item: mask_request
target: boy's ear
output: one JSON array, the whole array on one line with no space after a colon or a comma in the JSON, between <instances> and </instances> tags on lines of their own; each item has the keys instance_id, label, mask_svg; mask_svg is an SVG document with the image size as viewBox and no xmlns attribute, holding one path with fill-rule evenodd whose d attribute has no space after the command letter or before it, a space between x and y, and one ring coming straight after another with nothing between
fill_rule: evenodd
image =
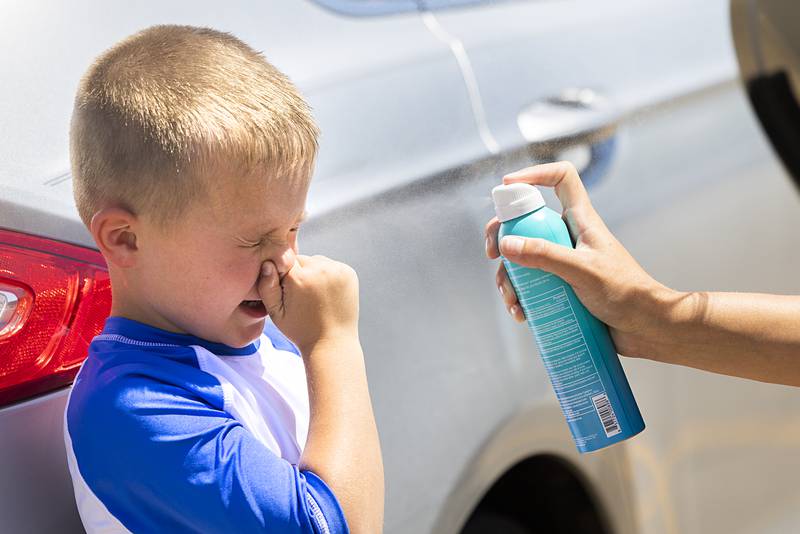
<instances>
[{"instance_id":1,"label":"boy's ear","mask_svg":"<svg viewBox=\"0 0 800 534\"><path fill-rule=\"evenodd\" d=\"M90 231L100 251L108 262L122 268L128 268L136 265L138 251L136 231L138 223L137 217L126 209L117 207L109 207L96 212L90 221Z\"/></svg>"}]
</instances>

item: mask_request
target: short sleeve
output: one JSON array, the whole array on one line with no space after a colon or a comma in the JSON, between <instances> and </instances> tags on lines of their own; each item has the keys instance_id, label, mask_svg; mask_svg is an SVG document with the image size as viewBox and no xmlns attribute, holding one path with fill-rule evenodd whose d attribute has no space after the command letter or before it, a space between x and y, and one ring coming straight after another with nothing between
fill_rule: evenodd
<instances>
[{"instance_id":1,"label":"short sleeve","mask_svg":"<svg viewBox=\"0 0 800 534\"><path fill-rule=\"evenodd\" d=\"M320 477L309 471L303 471L277 456L227 413L215 406L211 398L220 394L214 383L200 384L193 393L174 385L159 384L150 378L129 376L93 395L92 402L68 407L67 422L79 471L88 486L113 516L132 532L219 532L346 533L348 529L343 512L334 494Z\"/></svg>"}]
</instances>

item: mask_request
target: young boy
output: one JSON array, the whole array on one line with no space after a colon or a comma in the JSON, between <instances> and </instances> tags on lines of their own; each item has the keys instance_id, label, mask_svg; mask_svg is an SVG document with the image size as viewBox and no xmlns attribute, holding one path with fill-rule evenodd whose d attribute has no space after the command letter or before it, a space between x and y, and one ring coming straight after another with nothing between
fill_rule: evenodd
<instances>
[{"instance_id":1,"label":"young boy","mask_svg":"<svg viewBox=\"0 0 800 534\"><path fill-rule=\"evenodd\" d=\"M108 263L114 303L103 332L94 338L70 396L65 415L65 438L76 499L87 532L348 532L381 532L383 510L383 470L358 333L358 282L351 268L323 257L298 256L297 238L317 147L317 127L297 89L259 54L231 35L203 28L158 25L131 36L101 55L85 74L78 89L71 126L71 154L75 197L79 213Z\"/></svg>"}]
</instances>

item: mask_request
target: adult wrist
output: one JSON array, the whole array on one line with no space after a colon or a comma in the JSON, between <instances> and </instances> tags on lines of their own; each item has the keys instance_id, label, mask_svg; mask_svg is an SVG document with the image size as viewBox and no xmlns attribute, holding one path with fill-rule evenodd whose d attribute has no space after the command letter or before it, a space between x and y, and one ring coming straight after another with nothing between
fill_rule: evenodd
<instances>
[{"instance_id":1,"label":"adult wrist","mask_svg":"<svg viewBox=\"0 0 800 534\"><path fill-rule=\"evenodd\" d=\"M697 316L699 292L674 290L662 285L654 294L653 311L651 318L652 323L649 332L649 343L650 349L646 357L654 360L667 362L674 358L679 350L682 340L687 338L690 333Z\"/></svg>"}]
</instances>

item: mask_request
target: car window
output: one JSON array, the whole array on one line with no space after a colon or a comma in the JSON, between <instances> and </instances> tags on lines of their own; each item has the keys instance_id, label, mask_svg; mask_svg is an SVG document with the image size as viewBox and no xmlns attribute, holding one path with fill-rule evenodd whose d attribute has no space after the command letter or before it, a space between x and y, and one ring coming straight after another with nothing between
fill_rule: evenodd
<instances>
[{"instance_id":1,"label":"car window","mask_svg":"<svg viewBox=\"0 0 800 534\"><path fill-rule=\"evenodd\" d=\"M312 0L321 6L341 14L353 16L369 16L388 15L412 11L423 10L432 11L478 4L494 4L508 1L510 0Z\"/></svg>"}]
</instances>

